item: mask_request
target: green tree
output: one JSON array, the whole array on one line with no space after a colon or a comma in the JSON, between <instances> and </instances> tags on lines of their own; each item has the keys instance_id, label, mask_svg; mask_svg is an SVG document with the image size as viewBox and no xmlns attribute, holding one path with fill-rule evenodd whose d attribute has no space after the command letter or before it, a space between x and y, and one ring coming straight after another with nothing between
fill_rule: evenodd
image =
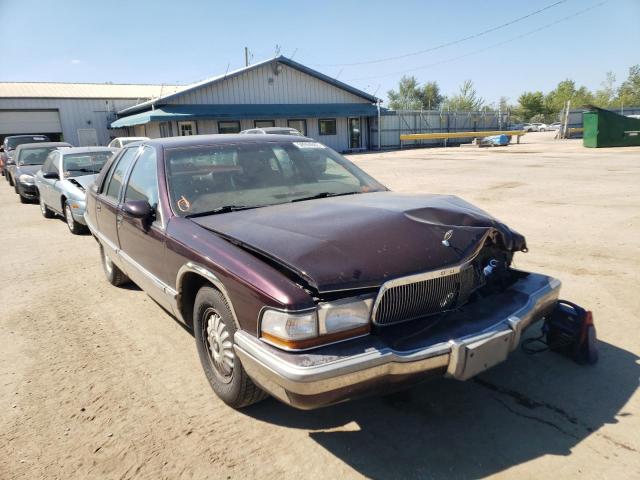
<instances>
[{"instance_id":1,"label":"green tree","mask_svg":"<svg viewBox=\"0 0 640 480\"><path fill-rule=\"evenodd\" d=\"M545 100L545 106L548 113L556 116L564 107L567 100L571 100L571 107L575 108L594 103L594 96L586 87L582 86L578 88L573 80L566 79L560 82L557 87L546 95Z\"/></svg>"},{"instance_id":2,"label":"green tree","mask_svg":"<svg viewBox=\"0 0 640 480\"><path fill-rule=\"evenodd\" d=\"M518 100L519 106L519 115L526 120L530 120L534 115L544 115L546 111L544 95L541 91L534 92L525 92L519 96Z\"/></svg>"},{"instance_id":3,"label":"green tree","mask_svg":"<svg viewBox=\"0 0 640 480\"><path fill-rule=\"evenodd\" d=\"M482 109L485 103L483 98L478 96L472 81L470 80L465 80L461 86L457 94L450 97L445 100L445 106L447 106L450 111L477 111Z\"/></svg>"},{"instance_id":4,"label":"green tree","mask_svg":"<svg viewBox=\"0 0 640 480\"><path fill-rule=\"evenodd\" d=\"M396 110L418 110L422 108L422 104L421 93L417 79L413 76L403 76L399 82L398 90L389 90L387 94L389 99L389 108Z\"/></svg>"},{"instance_id":5,"label":"green tree","mask_svg":"<svg viewBox=\"0 0 640 480\"><path fill-rule=\"evenodd\" d=\"M444 96L440 93L440 89L436 81L432 82L426 82L423 86L420 92L420 97L422 105L424 109L435 110L439 109L441 105L444 100Z\"/></svg>"},{"instance_id":6,"label":"green tree","mask_svg":"<svg viewBox=\"0 0 640 480\"><path fill-rule=\"evenodd\" d=\"M422 87L414 76L403 76L400 81L397 90L389 90L387 94L389 99L389 107L395 110L409 110L432 109L438 109L444 99L436 82L427 82Z\"/></svg>"},{"instance_id":7,"label":"green tree","mask_svg":"<svg viewBox=\"0 0 640 480\"><path fill-rule=\"evenodd\" d=\"M620 86L615 102L617 106L640 106L640 65L635 65L630 68L628 77Z\"/></svg>"},{"instance_id":8,"label":"green tree","mask_svg":"<svg viewBox=\"0 0 640 480\"><path fill-rule=\"evenodd\" d=\"M607 72L605 81L601 82L601 89L597 90L594 96L594 105L604 108L614 106L615 100L616 102L617 90L615 85L616 81L616 78L613 72Z\"/></svg>"}]
</instances>

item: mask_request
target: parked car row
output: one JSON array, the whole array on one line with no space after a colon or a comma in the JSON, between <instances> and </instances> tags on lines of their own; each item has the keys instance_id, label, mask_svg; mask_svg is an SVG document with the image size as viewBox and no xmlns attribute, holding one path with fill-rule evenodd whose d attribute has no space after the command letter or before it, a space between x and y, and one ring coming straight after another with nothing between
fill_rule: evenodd
<instances>
[{"instance_id":1,"label":"parked car row","mask_svg":"<svg viewBox=\"0 0 640 480\"><path fill-rule=\"evenodd\" d=\"M462 199L444 195L393 193L341 155L313 139L295 135L238 134L166 138L126 143L116 152L106 147L74 148L67 144L22 145L23 150L51 148L46 156L38 156L38 172L29 173L43 216L64 215L70 230L79 234L85 224L99 245L100 258L107 281L118 287L132 280L193 333L204 372L215 393L234 409L250 405L270 394L288 404L306 410L444 375L463 381L505 360L518 344L523 332L554 309L561 283L554 278L511 268L514 254L528 251L524 236ZM18 152L16 169L29 157Z\"/></svg>"},{"instance_id":2,"label":"parked car row","mask_svg":"<svg viewBox=\"0 0 640 480\"><path fill-rule=\"evenodd\" d=\"M561 122L554 122L550 124L546 124L537 122L535 123L525 123L513 125L512 128L514 130L523 130L527 132L541 132L557 130L561 127Z\"/></svg>"}]
</instances>

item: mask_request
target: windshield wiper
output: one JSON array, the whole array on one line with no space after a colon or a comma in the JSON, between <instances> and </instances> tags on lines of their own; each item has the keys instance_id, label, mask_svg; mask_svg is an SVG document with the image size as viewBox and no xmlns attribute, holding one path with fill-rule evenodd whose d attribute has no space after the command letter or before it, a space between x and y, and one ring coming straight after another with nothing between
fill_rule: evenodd
<instances>
[{"instance_id":1,"label":"windshield wiper","mask_svg":"<svg viewBox=\"0 0 640 480\"><path fill-rule=\"evenodd\" d=\"M290 201L291 203L296 202L315 199L347 195L352 195L362 193L357 191L352 192L339 193L329 192L321 192L310 196L298 198L294 199Z\"/></svg>"},{"instance_id":2,"label":"windshield wiper","mask_svg":"<svg viewBox=\"0 0 640 480\"><path fill-rule=\"evenodd\" d=\"M212 210L185 215L186 218L191 218L203 216L219 214L226 213L243 210L258 208L263 207L260 205L251 206L239 205L227 205L219 207Z\"/></svg>"}]
</instances>

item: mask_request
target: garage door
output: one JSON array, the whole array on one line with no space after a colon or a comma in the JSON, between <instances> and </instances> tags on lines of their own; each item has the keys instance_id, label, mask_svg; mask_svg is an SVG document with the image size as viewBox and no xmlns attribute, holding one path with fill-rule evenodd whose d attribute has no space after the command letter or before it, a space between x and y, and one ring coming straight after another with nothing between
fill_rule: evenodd
<instances>
[{"instance_id":1,"label":"garage door","mask_svg":"<svg viewBox=\"0 0 640 480\"><path fill-rule=\"evenodd\" d=\"M5 135L16 134L61 133L62 131L59 114L58 110L0 110L0 134Z\"/></svg>"}]
</instances>

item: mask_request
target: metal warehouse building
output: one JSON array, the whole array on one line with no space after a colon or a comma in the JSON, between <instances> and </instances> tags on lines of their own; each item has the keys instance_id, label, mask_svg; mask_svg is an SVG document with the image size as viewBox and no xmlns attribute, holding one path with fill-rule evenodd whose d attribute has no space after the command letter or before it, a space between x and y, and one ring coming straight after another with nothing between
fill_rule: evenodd
<instances>
[{"instance_id":1,"label":"metal warehouse building","mask_svg":"<svg viewBox=\"0 0 640 480\"><path fill-rule=\"evenodd\" d=\"M289 126L339 151L366 149L371 147L370 130L378 114L378 98L282 56L265 61L184 87L176 91L142 103L118 110L118 119L111 124L111 128L127 128L130 136L147 136L152 138L182 135L228 133L236 133L242 130L256 127Z\"/></svg>"},{"instance_id":2,"label":"metal warehouse building","mask_svg":"<svg viewBox=\"0 0 640 480\"><path fill-rule=\"evenodd\" d=\"M126 135L125 131L109 130L109 126L116 118L116 112L139 103L183 87L154 85L91 84L73 83L30 83L0 82L0 143L7 135L28 134L46 134L53 140L63 140L78 146L105 145L115 136Z\"/></svg>"}]
</instances>

